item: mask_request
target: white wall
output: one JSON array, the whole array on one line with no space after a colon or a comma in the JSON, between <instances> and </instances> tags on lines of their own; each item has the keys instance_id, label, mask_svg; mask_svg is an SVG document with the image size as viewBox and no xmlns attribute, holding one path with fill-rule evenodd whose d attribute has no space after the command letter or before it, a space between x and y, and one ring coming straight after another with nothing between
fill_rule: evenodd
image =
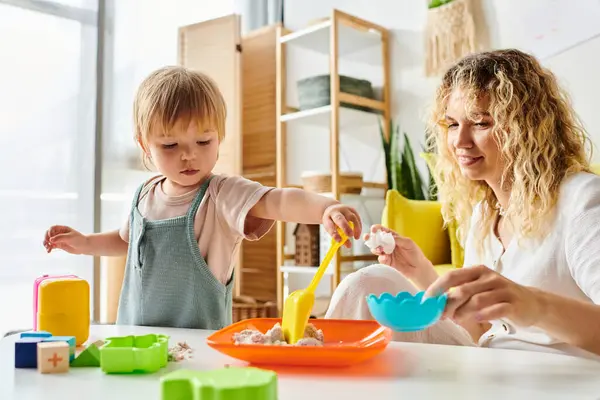
<instances>
[{"instance_id":1,"label":"white wall","mask_svg":"<svg viewBox=\"0 0 600 400\"><path fill-rule=\"evenodd\" d=\"M594 143L594 162L600 162L600 152L598 148L600 144L600 116L598 112L600 105L600 79L596 76L600 68L600 38L595 38L555 57L550 58L546 63L559 77L562 83L571 96L575 109L583 121Z\"/></svg>"},{"instance_id":2,"label":"white wall","mask_svg":"<svg viewBox=\"0 0 600 400\"><path fill-rule=\"evenodd\" d=\"M427 18L426 0L380 0L369 2L365 0L305 0L301 1L285 0L285 27L295 30L306 26L309 21L327 16L335 8L381 25L392 31L392 68L393 96L393 115L413 140L422 140L424 126L422 119L428 103L433 95L438 79L434 78L426 79L423 73L423 29ZM480 42L488 48L523 47L525 41L520 33L527 27L554 19L563 24L558 26L565 30L579 30L582 36L595 30L587 20L592 21L598 16L599 8L596 2L582 0L575 11L567 1L530 0L525 4L518 0L473 0L474 10L477 19ZM600 105L597 95L600 91L600 82L595 73L600 69L600 37L587 41L559 54L543 59L543 63L553 70L570 93L575 107L591 135L596 146L600 143L600 119L595 111ZM547 6L541 12L534 7ZM587 24L587 31L577 24ZM600 162L600 155L594 154L595 160Z\"/></svg>"}]
</instances>

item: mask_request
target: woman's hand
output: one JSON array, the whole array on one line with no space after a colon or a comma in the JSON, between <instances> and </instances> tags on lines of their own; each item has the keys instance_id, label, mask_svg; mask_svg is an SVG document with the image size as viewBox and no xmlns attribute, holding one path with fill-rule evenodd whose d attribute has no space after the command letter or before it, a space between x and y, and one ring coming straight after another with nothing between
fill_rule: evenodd
<instances>
[{"instance_id":1,"label":"woman's hand","mask_svg":"<svg viewBox=\"0 0 600 400\"><path fill-rule=\"evenodd\" d=\"M544 310L543 303L536 290L517 284L485 266L476 266L457 269L447 273L440 277L427 289L425 296L434 296L447 292L452 288L455 288L448 293L448 300L443 317L451 319L459 323L463 321L476 321L481 322L506 318L518 326L527 327L537 323Z\"/></svg>"},{"instance_id":2,"label":"woman's hand","mask_svg":"<svg viewBox=\"0 0 600 400\"><path fill-rule=\"evenodd\" d=\"M60 249L72 254L87 254L89 251L89 242L88 237L70 227L66 226L55 225L49 228L46 232L43 244L49 254L53 249Z\"/></svg>"},{"instance_id":3,"label":"woman's hand","mask_svg":"<svg viewBox=\"0 0 600 400\"><path fill-rule=\"evenodd\" d=\"M395 245L393 252L386 255L380 247L370 250L373 254L378 255L378 261L380 264L389 265L397 270L422 290L426 288L438 278L438 276L431 262L425 256L422 251L416 243L410 239L399 235L392 230L381 225L373 225L371 228L371 233L375 233L378 231L388 232L394 237ZM365 241L369 240L370 234L365 234L364 239Z\"/></svg>"}]
</instances>

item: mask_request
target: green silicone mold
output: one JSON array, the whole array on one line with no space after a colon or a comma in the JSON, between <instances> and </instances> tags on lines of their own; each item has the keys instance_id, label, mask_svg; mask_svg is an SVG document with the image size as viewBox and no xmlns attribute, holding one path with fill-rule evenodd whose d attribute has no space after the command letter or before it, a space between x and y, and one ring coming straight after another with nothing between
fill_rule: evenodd
<instances>
[{"instance_id":1,"label":"green silicone mold","mask_svg":"<svg viewBox=\"0 0 600 400\"><path fill-rule=\"evenodd\" d=\"M166 375L161 378L161 400L168 400L277 400L277 375L273 372L251 367L245 368L232 368L227 368L209 371L185 370L178 370Z\"/></svg>"},{"instance_id":2,"label":"green silicone mold","mask_svg":"<svg viewBox=\"0 0 600 400\"><path fill-rule=\"evenodd\" d=\"M100 365L102 370L106 373L152 373L167 365L168 351L168 336L157 334L147 334L149 335L135 336L112 337L106 338L106 342L100 349Z\"/></svg>"}]
</instances>

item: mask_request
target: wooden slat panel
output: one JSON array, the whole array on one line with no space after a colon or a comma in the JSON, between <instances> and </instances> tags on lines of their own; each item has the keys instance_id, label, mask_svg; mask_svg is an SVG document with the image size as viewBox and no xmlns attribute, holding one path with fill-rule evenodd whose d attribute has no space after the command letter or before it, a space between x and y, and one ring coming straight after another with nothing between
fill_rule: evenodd
<instances>
[{"instance_id":1,"label":"wooden slat panel","mask_svg":"<svg viewBox=\"0 0 600 400\"><path fill-rule=\"evenodd\" d=\"M243 116L242 121L243 143L243 175L264 185L276 186L276 45L276 26L261 29L242 38L242 57L243 73L242 78ZM260 241L244 242L242 250L244 267L241 271L241 286L242 294L264 301L277 301L276 230L274 226Z\"/></svg>"},{"instance_id":2,"label":"wooden slat panel","mask_svg":"<svg viewBox=\"0 0 600 400\"><path fill-rule=\"evenodd\" d=\"M240 272L241 274L241 295L250 296L263 301L276 301L277 297L277 290L276 279L277 275L276 256L276 230L274 226L264 237L257 241L245 241L242 246L242 251L243 267ZM258 168L256 169L246 169L245 176L267 186L275 186L275 172L264 174L264 168Z\"/></svg>"},{"instance_id":3,"label":"wooden slat panel","mask_svg":"<svg viewBox=\"0 0 600 400\"><path fill-rule=\"evenodd\" d=\"M240 56L237 48L240 43L239 25L239 16L232 15L182 27L179 30L179 64L205 73L215 80L225 99L227 106L226 135L224 141L220 144L219 157L214 172L235 175L241 175L242 171L242 143L240 129L241 107L241 98L240 93L241 87Z\"/></svg>"},{"instance_id":4,"label":"wooden slat panel","mask_svg":"<svg viewBox=\"0 0 600 400\"><path fill-rule=\"evenodd\" d=\"M258 167L271 168L275 173L276 152L275 148L276 144L276 65L275 61L276 53L276 27L274 26L259 31L242 39L243 91L243 118L242 123L243 139L243 166L244 174L250 169L254 169Z\"/></svg>"}]
</instances>

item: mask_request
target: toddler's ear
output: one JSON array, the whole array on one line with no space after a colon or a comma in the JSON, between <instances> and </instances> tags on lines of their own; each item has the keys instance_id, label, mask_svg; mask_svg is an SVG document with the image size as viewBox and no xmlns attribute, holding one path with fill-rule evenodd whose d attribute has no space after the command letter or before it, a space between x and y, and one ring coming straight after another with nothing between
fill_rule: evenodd
<instances>
[{"instance_id":1,"label":"toddler's ear","mask_svg":"<svg viewBox=\"0 0 600 400\"><path fill-rule=\"evenodd\" d=\"M144 153L146 157L150 158L150 153L144 144L142 140L139 137L135 140L137 140L138 144Z\"/></svg>"}]
</instances>

